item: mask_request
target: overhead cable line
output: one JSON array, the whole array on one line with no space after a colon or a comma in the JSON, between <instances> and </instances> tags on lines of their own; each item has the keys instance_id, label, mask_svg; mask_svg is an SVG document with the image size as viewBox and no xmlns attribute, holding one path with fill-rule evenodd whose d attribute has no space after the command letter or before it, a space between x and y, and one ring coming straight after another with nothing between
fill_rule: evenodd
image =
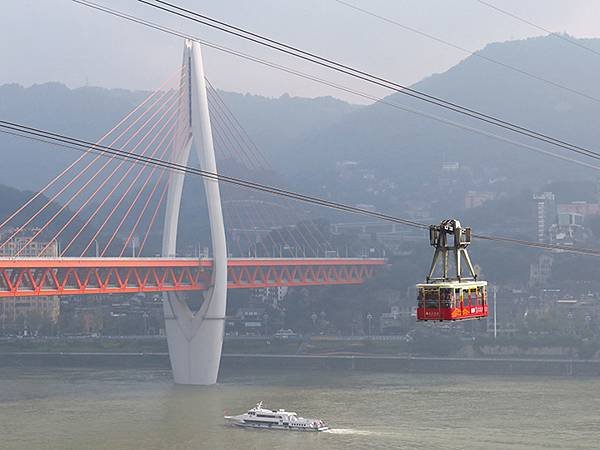
<instances>
[{"instance_id":1,"label":"overhead cable line","mask_svg":"<svg viewBox=\"0 0 600 450\"><path fill-rule=\"evenodd\" d=\"M185 39L193 40L213 49L278 70L345 92L413 114L433 120L455 128L460 129L533 151L596 170L600 170L600 167L562 155L522 142L505 137L486 130L480 129L430 113L415 109L392 101L387 98L383 98L343 85L276 63L202 39L196 36L184 33L162 25L85 0L71 0L74 2L135 23L172 35Z\"/></svg>"},{"instance_id":2,"label":"overhead cable line","mask_svg":"<svg viewBox=\"0 0 600 450\"><path fill-rule=\"evenodd\" d=\"M130 153L120 148L106 146L61 134L8 121L0 120L0 132L16 135L21 137L40 141L78 150L87 153L95 153L116 158L129 160L136 164L154 165L167 170L194 175L220 182L228 183L272 194L345 212L372 217L386 221L424 230L429 229L429 225L387 214L380 213L325 199L235 177L220 174L176 163L142 155ZM600 256L600 250L542 243L506 237L477 234L473 234L473 237L484 240L507 243L534 248L593 256Z\"/></svg>"},{"instance_id":3,"label":"overhead cable line","mask_svg":"<svg viewBox=\"0 0 600 450\"><path fill-rule=\"evenodd\" d=\"M569 37L553 31L539 25L529 20L523 18L517 15L506 10L500 8L486 1L480 0L476 0L477 2L498 12L504 15L526 24L532 27L549 34L570 44L578 47L594 54L600 56L600 52L599 52L592 48L582 44L579 42L574 40Z\"/></svg>"},{"instance_id":4,"label":"overhead cable line","mask_svg":"<svg viewBox=\"0 0 600 450\"><path fill-rule=\"evenodd\" d=\"M5 225L48 189L52 186L75 166L85 155L81 155L81 157L77 159L70 164L60 173L49 182L39 191L12 214L1 223L0 224L0 229ZM158 90L154 91L149 95L145 99L126 115L114 126L97 141L100 142L109 136L131 117L148 102L162 91L177 74L176 72L166 81L160 86ZM131 125L137 123L144 114L135 119Z\"/></svg>"},{"instance_id":5,"label":"overhead cable line","mask_svg":"<svg viewBox=\"0 0 600 450\"><path fill-rule=\"evenodd\" d=\"M520 68L503 62L485 55L478 51L470 50L466 48L410 26L401 23L396 20L358 6L352 3L341 0L332 0L341 5L390 24L398 27L402 29L424 37L455 49L474 57L478 58L528 77L535 80L596 102L600 103L600 98L591 95L586 93L527 71Z\"/></svg>"},{"instance_id":6,"label":"overhead cable line","mask_svg":"<svg viewBox=\"0 0 600 450\"><path fill-rule=\"evenodd\" d=\"M417 90L369 73L317 55L229 24L191 10L160 0L154 0L154 3L144 0L136 0L139 2L160 10L261 45L364 81L411 97L506 130L587 156L594 152L585 148L548 135L472 109Z\"/></svg>"},{"instance_id":7,"label":"overhead cable line","mask_svg":"<svg viewBox=\"0 0 600 450\"><path fill-rule=\"evenodd\" d=\"M243 179L224 175L168 161L139 154L130 153L120 148L102 145L69 136L19 124L14 122L0 120L0 131L8 130L12 133L19 133L51 141L65 144L71 148L78 147L84 151L114 156L140 163L156 165L166 169L203 176L202 177L237 185L273 194L348 212L354 212L418 228L428 228L428 225L405 219L398 218L390 215L374 212L312 196Z\"/></svg>"}]
</instances>

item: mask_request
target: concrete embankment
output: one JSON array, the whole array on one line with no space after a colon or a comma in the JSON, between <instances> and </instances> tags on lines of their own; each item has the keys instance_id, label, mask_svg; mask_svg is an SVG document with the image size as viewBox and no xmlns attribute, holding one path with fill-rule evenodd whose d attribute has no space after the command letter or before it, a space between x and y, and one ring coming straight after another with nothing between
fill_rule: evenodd
<instances>
[{"instance_id":1,"label":"concrete embankment","mask_svg":"<svg viewBox=\"0 0 600 450\"><path fill-rule=\"evenodd\" d=\"M600 376L600 360L524 359L459 358L355 355L277 355L255 354L223 354L222 370L249 369L266 369L270 370L285 369L380 371L404 373L436 373L518 375L583 376ZM0 367L41 366L124 368L146 367L151 368L169 368L168 353L118 353L114 352L94 353L48 352L14 352L0 354Z\"/></svg>"},{"instance_id":2,"label":"concrete embankment","mask_svg":"<svg viewBox=\"0 0 600 450\"><path fill-rule=\"evenodd\" d=\"M381 371L405 373L433 373L478 374L527 375L585 376L600 376L600 361L574 360L530 359L450 358L428 357L366 356L328 356L306 355L258 355L228 354L223 357L224 367L256 368L261 367L275 370L282 367L289 368L335 369L369 371Z\"/></svg>"},{"instance_id":3,"label":"concrete embankment","mask_svg":"<svg viewBox=\"0 0 600 450\"><path fill-rule=\"evenodd\" d=\"M115 352L5 352L0 354L0 367L17 367L21 366L32 367L78 367L101 368L114 368L118 369L144 367L153 368L169 368L169 358L167 353Z\"/></svg>"}]
</instances>

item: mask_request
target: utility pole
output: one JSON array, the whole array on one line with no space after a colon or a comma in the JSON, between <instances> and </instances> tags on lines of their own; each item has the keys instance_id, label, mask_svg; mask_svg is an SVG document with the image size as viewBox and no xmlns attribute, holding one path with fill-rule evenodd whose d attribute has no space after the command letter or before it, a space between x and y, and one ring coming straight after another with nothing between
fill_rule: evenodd
<instances>
[{"instance_id":1,"label":"utility pole","mask_svg":"<svg viewBox=\"0 0 600 450\"><path fill-rule=\"evenodd\" d=\"M497 289L497 285L493 285L493 309L494 314L493 318L494 336L494 340L496 340L497 336L497 320L496 307Z\"/></svg>"},{"instance_id":2,"label":"utility pole","mask_svg":"<svg viewBox=\"0 0 600 450\"><path fill-rule=\"evenodd\" d=\"M143 312L144 326L144 335L148 335L148 321L149 315L147 311L145 311Z\"/></svg>"}]
</instances>

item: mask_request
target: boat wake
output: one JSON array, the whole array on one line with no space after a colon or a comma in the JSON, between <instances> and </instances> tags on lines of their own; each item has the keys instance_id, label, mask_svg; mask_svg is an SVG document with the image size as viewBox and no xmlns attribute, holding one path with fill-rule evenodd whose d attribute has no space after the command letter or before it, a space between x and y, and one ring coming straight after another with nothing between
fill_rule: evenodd
<instances>
[{"instance_id":1,"label":"boat wake","mask_svg":"<svg viewBox=\"0 0 600 450\"><path fill-rule=\"evenodd\" d=\"M323 432L327 433L343 435L363 435L363 436L375 434L375 433L371 431L354 429L338 428L332 428Z\"/></svg>"}]
</instances>

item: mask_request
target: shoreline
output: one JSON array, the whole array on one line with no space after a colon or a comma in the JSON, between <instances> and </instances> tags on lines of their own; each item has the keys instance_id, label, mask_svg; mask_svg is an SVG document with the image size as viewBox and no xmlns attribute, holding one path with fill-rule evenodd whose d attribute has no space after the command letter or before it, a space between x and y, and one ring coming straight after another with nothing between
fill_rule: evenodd
<instances>
[{"instance_id":1,"label":"shoreline","mask_svg":"<svg viewBox=\"0 0 600 450\"><path fill-rule=\"evenodd\" d=\"M264 369L270 371L296 369L368 371L375 372L460 374L580 376L595 377L600 376L600 360L524 358L482 358L405 356L383 355L296 355L223 353L222 358L222 370L228 371L239 369ZM38 367L42 366L59 367L145 368L170 369L169 361L167 352L0 352L0 367Z\"/></svg>"}]
</instances>

